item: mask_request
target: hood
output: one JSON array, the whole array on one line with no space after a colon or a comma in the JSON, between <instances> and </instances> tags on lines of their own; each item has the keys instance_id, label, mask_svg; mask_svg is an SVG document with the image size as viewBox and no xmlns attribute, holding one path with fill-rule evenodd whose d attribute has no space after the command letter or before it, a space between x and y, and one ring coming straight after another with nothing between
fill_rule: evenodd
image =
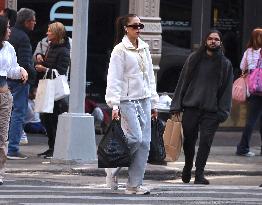
<instances>
[{"instance_id":1,"label":"hood","mask_svg":"<svg viewBox=\"0 0 262 205\"><path fill-rule=\"evenodd\" d=\"M132 44L126 35L125 35L122 40L122 42L127 49L136 49ZM149 48L149 45L139 38L138 39L138 46L137 50L143 49L145 48Z\"/></svg>"}]
</instances>

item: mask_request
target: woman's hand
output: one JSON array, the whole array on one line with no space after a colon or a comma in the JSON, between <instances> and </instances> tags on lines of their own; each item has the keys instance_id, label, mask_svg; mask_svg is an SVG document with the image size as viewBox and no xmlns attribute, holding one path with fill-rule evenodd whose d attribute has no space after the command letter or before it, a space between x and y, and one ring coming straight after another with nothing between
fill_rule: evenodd
<instances>
[{"instance_id":1,"label":"woman's hand","mask_svg":"<svg viewBox=\"0 0 262 205\"><path fill-rule=\"evenodd\" d=\"M112 121L114 119L119 120L119 111L117 108L116 110L112 110Z\"/></svg>"},{"instance_id":2,"label":"woman's hand","mask_svg":"<svg viewBox=\"0 0 262 205\"><path fill-rule=\"evenodd\" d=\"M153 118L157 118L158 116L158 112L156 108L155 108L151 110L151 117Z\"/></svg>"},{"instance_id":3,"label":"woman's hand","mask_svg":"<svg viewBox=\"0 0 262 205\"><path fill-rule=\"evenodd\" d=\"M47 68L40 64L37 64L35 67L35 69L39 72L46 72Z\"/></svg>"},{"instance_id":4,"label":"woman's hand","mask_svg":"<svg viewBox=\"0 0 262 205\"><path fill-rule=\"evenodd\" d=\"M28 79L28 74L26 70L22 67L20 67L21 79L23 82L23 83L27 83L26 82Z\"/></svg>"},{"instance_id":5,"label":"woman's hand","mask_svg":"<svg viewBox=\"0 0 262 205\"><path fill-rule=\"evenodd\" d=\"M36 57L36 62L41 64L42 63L44 62L43 56L41 54L37 54Z\"/></svg>"}]
</instances>

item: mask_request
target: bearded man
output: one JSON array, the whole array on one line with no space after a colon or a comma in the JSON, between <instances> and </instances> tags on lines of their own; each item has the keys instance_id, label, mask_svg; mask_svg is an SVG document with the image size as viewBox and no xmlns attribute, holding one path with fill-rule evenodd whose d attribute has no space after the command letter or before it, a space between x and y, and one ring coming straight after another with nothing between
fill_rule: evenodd
<instances>
[{"instance_id":1,"label":"bearded man","mask_svg":"<svg viewBox=\"0 0 262 205\"><path fill-rule=\"evenodd\" d=\"M204 177L204 170L210 150L215 133L220 123L225 121L229 115L231 107L233 76L233 69L230 61L223 55L222 34L216 30L211 30L204 39L199 49L191 54L187 59L184 65L176 88L174 94L170 108L171 113L179 116L181 112L183 112L182 121L183 133L184 137L183 146L185 157L185 165L182 174L182 181L185 183L189 183L191 179L191 173L195 152L195 147L199 131L200 135L199 147L196 158L195 165L196 169L195 174L195 179L194 184L209 184L209 180Z\"/></svg>"}]
</instances>

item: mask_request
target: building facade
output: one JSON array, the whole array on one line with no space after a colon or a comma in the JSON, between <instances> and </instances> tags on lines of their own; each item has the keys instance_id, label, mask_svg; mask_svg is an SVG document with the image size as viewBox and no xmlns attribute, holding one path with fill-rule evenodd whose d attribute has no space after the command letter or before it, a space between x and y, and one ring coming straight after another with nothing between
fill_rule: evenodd
<instances>
[{"instance_id":1,"label":"building facade","mask_svg":"<svg viewBox=\"0 0 262 205\"><path fill-rule=\"evenodd\" d=\"M254 28L262 25L262 0L89 0L89 29L88 40L87 81L89 85L86 93L101 102L104 100L104 95L106 84L107 67L113 46L114 36L114 22L117 16L129 13L135 13L139 16L145 25L142 36L145 41L150 45L154 66L157 76L157 81L158 91L172 93L174 90L182 67L187 56L201 44L202 36L210 29L215 28L222 32L224 40L225 54L231 61L234 67L235 78L239 73L239 64L251 31ZM62 22L67 26L68 34L71 35L72 27L73 0L68 0L1 0L0 8L7 7L18 9L25 7L31 8L35 10L37 15L37 24L34 32L31 37L33 46L35 46L40 39L46 35L47 23L51 20L57 20ZM246 109L243 105L234 105L231 118L225 126L243 126Z\"/></svg>"}]
</instances>

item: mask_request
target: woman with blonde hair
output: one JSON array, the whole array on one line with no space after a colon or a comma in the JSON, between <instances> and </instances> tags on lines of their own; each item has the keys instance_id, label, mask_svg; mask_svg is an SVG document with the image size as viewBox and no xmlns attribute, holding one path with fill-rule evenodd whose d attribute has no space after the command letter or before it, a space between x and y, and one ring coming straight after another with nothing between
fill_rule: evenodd
<instances>
[{"instance_id":1,"label":"woman with blonde hair","mask_svg":"<svg viewBox=\"0 0 262 205\"><path fill-rule=\"evenodd\" d=\"M0 185L4 184L3 183L4 166L6 161L6 143L8 132L12 106L13 99L10 91L7 84L7 77L13 79L21 79L24 84L28 78L28 74L26 70L18 65L17 60L16 53L14 48L8 41L10 34L10 28L9 23L7 18L0 16Z\"/></svg>"},{"instance_id":2,"label":"woman with blonde hair","mask_svg":"<svg viewBox=\"0 0 262 205\"><path fill-rule=\"evenodd\" d=\"M256 154L250 151L250 143L252 132L255 126L257 120L260 119L260 128L261 142L262 140L262 95L254 95L250 94L252 95L248 99L248 114L245 127L243 131L241 139L238 145L237 144L237 149L236 154L242 156L251 157ZM245 72L251 73L254 69L258 67L262 69L262 28L257 28L252 31L250 39L247 45L247 49L244 53L240 66L241 70ZM260 155L262 155L262 144L261 149Z\"/></svg>"},{"instance_id":3,"label":"woman with blonde hair","mask_svg":"<svg viewBox=\"0 0 262 205\"><path fill-rule=\"evenodd\" d=\"M55 22L50 24L48 28L47 35L49 42L49 46L47 50L45 55L41 54L42 53L36 54L36 59L37 63L35 67L38 72L43 76L47 71L47 78L50 78L53 69L56 69L60 75L66 75L70 64L70 45L68 37L67 37L65 28L63 24L59 22ZM68 101L64 98L60 100L56 101L55 100L53 113L44 113L42 120L46 128L48 139L48 143L49 149L42 153L38 154L38 156L44 156L44 158L53 158L54 147L58 120L58 115L68 111Z\"/></svg>"}]
</instances>

